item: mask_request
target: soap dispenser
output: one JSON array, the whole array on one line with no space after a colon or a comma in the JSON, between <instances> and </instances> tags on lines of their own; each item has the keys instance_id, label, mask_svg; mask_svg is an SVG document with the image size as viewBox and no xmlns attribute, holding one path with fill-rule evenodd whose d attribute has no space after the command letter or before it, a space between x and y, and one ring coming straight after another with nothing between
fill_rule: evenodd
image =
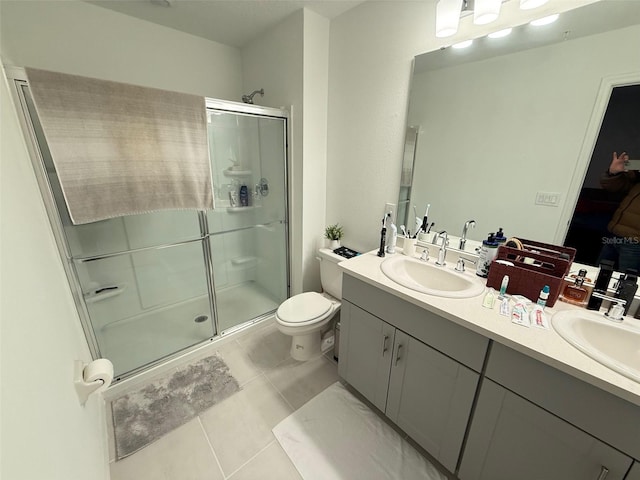
<instances>
[{"instance_id":1,"label":"soap dispenser","mask_svg":"<svg viewBox=\"0 0 640 480\"><path fill-rule=\"evenodd\" d=\"M502 245L506 243L507 239L505 235L504 236L503 228L499 226L498 232L494 235L495 241L499 244L497 245Z\"/></svg>"},{"instance_id":2,"label":"soap dispenser","mask_svg":"<svg viewBox=\"0 0 640 480\"><path fill-rule=\"evenodd\" d=\"M499 244L493 232L488 235L487 240L483 240L482 245L480 248L478 261L476 271L477 276L488 277L488 273L491 263L496 256Z\"/></svg>"}]
</instances>

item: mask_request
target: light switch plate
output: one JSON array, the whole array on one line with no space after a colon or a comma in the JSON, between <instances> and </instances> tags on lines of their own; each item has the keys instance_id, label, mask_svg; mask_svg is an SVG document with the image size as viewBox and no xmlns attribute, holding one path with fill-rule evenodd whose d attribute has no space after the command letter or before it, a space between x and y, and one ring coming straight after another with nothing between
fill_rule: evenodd
<instances>
[{"instance_id":1,"label":"light switch plate","mask_svg":"<svg viewBox=\"0 0 640 480\"><path fill-rule=\"evenodd\" d=\"M557 206L560 204L561 192L548 192L538 191L536 194L535 205L552 206Z\"/></svg>"},{"instance_id":2,"label":"light switch plate","mask_svg":"<svg viewBox=\"0 0 640 480\"><path fill-rule=\"evenodd\" d=\"M390 203L386 203L385 206L384 215L385 217L387 213L392 212L391 218L389 223L397 224L396 223L396 215L397 213L396 208L396 204Z\"/></svg>"}]
</instances>

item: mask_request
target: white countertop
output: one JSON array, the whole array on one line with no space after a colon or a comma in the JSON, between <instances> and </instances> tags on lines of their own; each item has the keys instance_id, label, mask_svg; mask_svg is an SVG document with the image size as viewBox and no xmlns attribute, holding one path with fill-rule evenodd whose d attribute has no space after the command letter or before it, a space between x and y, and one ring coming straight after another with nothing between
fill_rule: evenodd
<instances>
[{"instance_id":1,"label":"white countertop","mask_svg":"<svg viewBox=\"0 0 640 480\"><path fill-rule=\"evenodd\" d=\"M511 318L499 314L499 303L497 299L492 310L482 306L483 294L472 298L462 299L449 299L417 292L399 285L384 275L380 269L380 264L384 259L377 256L375 250L342 262L339 265L343 272L394 295L413 304L439 315L457 324L522 353L639 406L640 406L640 384L608 368L587 356L563 339L551 326L551 320L554 313L564 310L579 308L560 301L556 302L553 308L545 307L550 326L548 330L532 327L528 328L512 323ZM454 268L457 259L447 257L447 268ZM474 270L468 270L464 275L472 275L477 278ZM640 322L630 317L625 317L625 322ZM401 255L402 249L398 248L396 255Z\"/></svg>"}]
</instances>

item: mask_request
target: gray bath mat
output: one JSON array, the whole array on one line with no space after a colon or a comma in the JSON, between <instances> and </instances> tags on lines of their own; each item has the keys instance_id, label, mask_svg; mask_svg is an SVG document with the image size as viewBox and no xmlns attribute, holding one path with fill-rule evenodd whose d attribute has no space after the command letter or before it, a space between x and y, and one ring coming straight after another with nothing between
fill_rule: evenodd
<instances>
[{"instance_id":1,"label":"gray bath mat","mask_svg":"<svg viewBox=\"0 0 640 480\"><path fill-rule=\"evenodd\" d=\"M120 460L158 439L165 434L189 421L200 413L239 390L238 382L229 372L229 368L219 356L215 354L160 377L151 384L129 393L111 402L113 417L116 452L116 459Z\"/></svg>"}]
</instances>

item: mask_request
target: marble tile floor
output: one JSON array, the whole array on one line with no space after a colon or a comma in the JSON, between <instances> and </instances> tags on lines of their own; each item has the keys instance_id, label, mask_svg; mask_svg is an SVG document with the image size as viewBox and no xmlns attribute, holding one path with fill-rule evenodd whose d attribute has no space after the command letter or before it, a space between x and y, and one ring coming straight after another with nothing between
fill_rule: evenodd
<instances>
[{"instance_id":1,"label":"marble tile floor","mask_svg":"<svg viewBox=\"0 0 640 480\"><path fill-rule=\"evenodd\" d=\"M123 460L115 462L111 453L111 480L214 480L275 479L279 480L302 479L271 431L275 425L338 379L337 366L331 353L306 362L296 362L289 356L290 338L281 334L272 322L219 346L218 351L241 386L240 391L155 442Z\"/></svg>"}]
</instances>

